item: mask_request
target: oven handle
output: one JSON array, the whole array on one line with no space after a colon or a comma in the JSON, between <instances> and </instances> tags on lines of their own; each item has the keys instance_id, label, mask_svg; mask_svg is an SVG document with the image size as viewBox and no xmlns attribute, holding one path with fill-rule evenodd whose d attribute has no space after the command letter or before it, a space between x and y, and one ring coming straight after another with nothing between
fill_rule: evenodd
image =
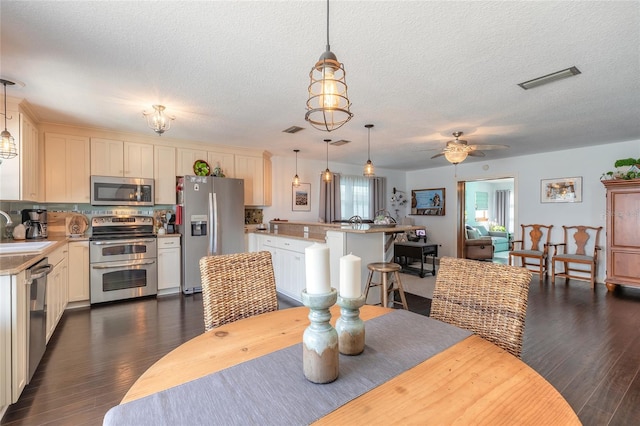
<instances>
[{"instance_id":1,"label":"oven handle","mask_svg":"<svg viewBox=\"0 0 640 426\"><path fill-rule=\"evenodd\" d=\"M154 239L135 239L131 240L120 240L98 241L93 241L91 242L95 245L118 245L134 243L151 243L155 241Z\"/></svg>"},{"instance_id":2,"label":"oven handle","mask_svg":"<svg viewBox=\"0 0 640 426\"><path fill-rule=\"evenodd\" d=\"M109 263L105 265L91 265L93 269L110 269L117 268L134 266L147 265L151 265L155 263L155 261L145 261L147 262L142 262L134 263L130 262L114 263Z\"/></svg>"}]
</instances>

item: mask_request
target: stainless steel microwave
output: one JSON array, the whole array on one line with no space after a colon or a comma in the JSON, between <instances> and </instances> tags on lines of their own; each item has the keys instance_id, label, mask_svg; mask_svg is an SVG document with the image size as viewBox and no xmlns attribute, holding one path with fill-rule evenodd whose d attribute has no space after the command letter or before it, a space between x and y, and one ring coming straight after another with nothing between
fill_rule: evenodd
<instances>
[{"instance_id":1,"label":"stainless steel microwave","mask_svg":"<svg viewBox=\"0 0 640 426\"><path fill-rule=\"evenodd\" d=\"M137 206L154 206L154 179L101 176L91 176L91 205Z\"/></svg>"}]
</instances>

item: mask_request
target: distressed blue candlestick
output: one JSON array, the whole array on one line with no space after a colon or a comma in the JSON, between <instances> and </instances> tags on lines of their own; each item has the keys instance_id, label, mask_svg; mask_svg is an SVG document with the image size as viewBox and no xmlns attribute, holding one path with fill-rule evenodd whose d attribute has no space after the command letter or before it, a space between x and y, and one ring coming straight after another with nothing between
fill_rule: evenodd
<instances>
[{"instance_id":1,"label":"distressed blue candlestick","mask_svg":"<svg viewBox=\"0 0 640 426\"><path fill-rule=\"evenodd\" d=\"M359 308L363 306L365 302L365 298L363 294L357 298L344 298L338 295L337 303L341 308L341 314L336 323L336 330L338 334L339 344L339 353L346 355L357 355L363 352L365 344L365 329L364 322L359 316Z\"/></svg>"},{"instance_id":2,"label":"distressed blue candlestick","mask_svg":"<svg viewBox=\"0 0 640 426\"><path fill-rule=\"evenodd\" d=\"M302 291L302 303L310 309L308 317L311 323L305 330L303 336L303 367L305 378L314 383L328 383L337 379L339 371L339 358L338 335L336 331L330 324L331 315L329 308L335 304L337 299L337 290L332 287L330 293L320 294L307 294L306 289Z\"/></svg>"}]
</instances>

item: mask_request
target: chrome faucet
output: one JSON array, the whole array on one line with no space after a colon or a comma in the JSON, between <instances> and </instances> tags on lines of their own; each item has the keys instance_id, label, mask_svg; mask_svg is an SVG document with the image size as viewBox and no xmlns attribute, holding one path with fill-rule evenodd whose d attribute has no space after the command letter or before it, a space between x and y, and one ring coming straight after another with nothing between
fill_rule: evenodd
<instances>
[{"instance_id":1,"label":"chrome faucet","mask_svg":"<svg viewBox=\"0 0 640 426\"><path fill-rule=\"evenodd\" d=\"M4 216L5 217L7 222L6 225L9 226L13 224L13 223L9 215L5 212L1 210L0 211L0 215Z\"/></svg>"}]
</instances>

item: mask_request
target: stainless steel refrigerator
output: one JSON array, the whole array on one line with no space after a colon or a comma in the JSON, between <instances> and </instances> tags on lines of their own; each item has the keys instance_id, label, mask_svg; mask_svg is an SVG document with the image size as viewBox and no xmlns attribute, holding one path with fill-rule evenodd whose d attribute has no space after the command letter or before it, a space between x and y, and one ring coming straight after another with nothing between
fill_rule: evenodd
<instances>
[{"instance_id":1,"label":"stainless steel refrigerator","mask_svg":"<svg viewBox=\"0 0 640 426\"><path fill-rule=\"evenodd\" d=\"M244 252L244 183L242 179L223 178L208 176L185 176L177 178L177 223L177 232L181 233L182 245L182 290L184 294L190 294L201 291L199 260L203 257L209 255L229 254Z\"/></svg>"}]
</instances>

